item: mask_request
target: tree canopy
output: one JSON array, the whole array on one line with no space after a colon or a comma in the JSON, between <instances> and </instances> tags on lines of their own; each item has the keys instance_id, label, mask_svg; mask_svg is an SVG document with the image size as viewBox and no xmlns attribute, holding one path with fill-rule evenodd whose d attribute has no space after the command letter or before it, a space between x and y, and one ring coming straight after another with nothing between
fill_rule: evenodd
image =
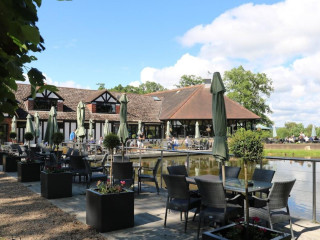
<instances>
[{"instance_id":1,"label":"tree canopy","mask_svg":"<svg viewBox=\"0 0 320 240\"><path fill-rule=\"evenodd\" d=\"M14 115L15 110L18 106L18 102L16 101L14 92L17 90L17 81L25 81L26 79L25 72L28 77L31 87L31 93L34 98L37 92L42 92L46 89L53 91L57 91L57 88L51 85L45 85L44 82L45 78L41 72L38 69L25 66L33 61L37 60L35 56L31 55L32 52L40 52L45 49L43 45L44 41L40 34L39 30L35 24L38 20L37 9L41 4L41 0L21 0L17 1L7 0L2 0L0 3L0 123L4 118L4 114Z\"/></svg>"},{"instance_id":2,"label":"tree canopy","mask_svg":"<svg viewBox=\"0 0 320 240\"><path fill-rule=\"evenodd\" d=\"M181 76L181 77L178 85L174 85L178 88L186 87L189 86L202 84L204 81L201 77L193 75L185 75Z\"/></svg>"},{"instance_id":3,"label":"tree canopy","mask_svg":"<svg viewBox=\"0 0 320 240\"><path fill-rule=\"evenodd\" d=\"M116 86L113 88L108 89L109 91L124 92L128 93L145 94L159 91L163 91L166 90L162 85L154 82L148 81L145 83L140 84L138 87L137 87L129 85L125 86L123 86L120 84L117 86ZM99 90L103 88L104 90L104 85L105 84L101 83L96 84L99 85Z\"/></svg>"},{"instance_id":4,"label":"tree canopy","mask_svg":"<svg viewBox=\"0 0 320 240\"><path fill-rule=\"evenodd\" d=\"M247 71L241 66L237 67L239 68L234 68L229 71L225 71L224 76L224 81L226 85L227 92L227 96L231 99L239 103L249 110L260 116L263 124L269 126L273 123L266 115L272 113L272 112L269 106L266 102L267 99L273 91L272 80L267 77L265 73L252 73L251 71Z\"/></svg>"}]
</instances>

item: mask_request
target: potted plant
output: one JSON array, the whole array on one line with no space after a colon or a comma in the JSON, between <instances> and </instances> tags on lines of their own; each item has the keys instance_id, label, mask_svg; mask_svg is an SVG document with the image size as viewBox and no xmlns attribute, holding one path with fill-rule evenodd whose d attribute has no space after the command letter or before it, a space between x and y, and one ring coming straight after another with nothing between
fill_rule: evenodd
<instances>
[{"instance_id":1,"label":"potted plant","mask_svg":"<svg viewBox=\"0 0 320 240\"><path fill-rule=\"evenodd\" d=\"M132 139L136 139L136 134L132 134Z\"/></svg>"},{"instance_id":2,"label":"potted plant","mask_svg":"<svg viewBox=\"0 0 320 240\"><path fill-rule=\"evenodd\" d=\"M57 148L57 154L50 154L50 161L46 161L45 169L41 172L40 176L41 184L41 196L50 199L57 198L72 197L72 173L65 170L61 168L61 164L58 160L58 156L59 144L64 140L63 134L59 132L53 134L53 141Z\"/></svg>"},{"instance_id":3,"label":"potted plant","mask_svg":"<svg viewBox=\"0 0 320 240\"><path fill-rule=\"evenodd\" d=\"M9 136L13 143L15 143L17 134L15 133L17 132L10 132Z\"/></svg>"},{"instance_id":4,"label":"potted plant","mask_svg":"<svg viewBox=\"0 0 320 240\"><path fill-rule=\"evenodd\" d=\"M18 177L18 181L21 182L27 182L40 181L40 162L33 159L32 159L28 156L25 161L18 161L17 165Z\"/></svg>"},{"instance_id":5,"label":"potted plant","mask_svg":"<svg viewBox=\"0 0 320 240\"><path fill-rule=\"evenodd\" d=\"M33 133L29 132L26 132L24 135L25 140L28 142L28 150L30 150L30 140L31 142L34 138L34 137Z\"/></svg>"},{"instance_id":6,"label":"potted plant","mask_svg":"<svg viewBox=\"0 0 320 240\"><path fill-rule=\"evenodd\" d=\"M211 239L220 240L244 240L248 239L265 240L290 240L291 238L290 234L284 233L274 230L259 226L257 224L261 219L254 217L251 222L246 229L242 221L237 221L231 224L214 230L203 233L202 238L204 240L213 240Z\"/></svg>"},{"instance_id":7,"label":"potted plant","mask_svg":"<svg viewBox=\"0 0 320 240\"><path fill-rule=\"evenodd\" d=\"M111 185L110 182L104 182L98 181L96 189L87 189L86 196L86 223L94 228L100 232L106 232L125 228L134 227L134 192L130 190L123 188L125 181L121 181L119 185Z\"/></svg>"},{"instance_id":8,"label":"potted plant","mask_svg":"<svg viewBox=\"0 0 320 240\"><path fill-rule=\"evenodd\" d=\"M120 145L120 140L118 136L115 134L111 133L106 136L105 137L103 143L105 147L109 150L109 153L111 153L111 162L113 161L113 149ZM110 171L110 181L112 178L112 165L111 163Z\"/></svg>"},{"instance_id":9,"label":"potted plant","mask_svg":"<svg viewBox=\"0 0 320 240\"><path fill-rule=\"evenodd\" d=\"M63 142L64 138L64 137L63 133L59 132L55 132L53 135L53 142L54 144L53 149L56 149L56 155L58 159L60 157L58 153L59 153L59 145Z\"/></svg>"},{"instance_id":10,"label":"potted plant","mask_svg":"<svg viewBox=\"0 0 320 240\"><path fill-rule=\"evenodd\" d=\"M13 154L8 153L4 153L2 159L3 163L3 171L6 172L16 172L17 170L17 162L18 162L20 158L17 156Z\"/></svg>"}]
</instances>

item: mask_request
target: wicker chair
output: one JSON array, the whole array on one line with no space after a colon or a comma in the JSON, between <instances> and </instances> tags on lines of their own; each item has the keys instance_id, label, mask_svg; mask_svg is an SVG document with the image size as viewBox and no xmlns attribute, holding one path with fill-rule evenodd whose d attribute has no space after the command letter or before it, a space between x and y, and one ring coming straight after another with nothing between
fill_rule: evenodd
<instances>
[{"instance_id":1,"label":"wicker chair","mask_svg":"<svg viewBox=\"0 0 320 240\"><path fill-rule=\"evenodd\" d=\"M188 173L186 168L185 165L179 165L175 166L168 166L167 168L169 175L185 175L183 176L188 177Z\"/></svg>"},{"instance_id":2,"label":"wicker chair","mask_svg":"<svg viewBox=\"0 0 320 240\"><path fill-rule=\"evenodd\" d=\"M291 191L296 180L278 182L274 182L267 199L263 199L255 196L251 196L257 201L261 203L256 205L262 206L258 208L256 207L249 207L249 215L252 217L258 217L266 221L270 224L271 229L273 229L273 224L286 221L289 221L290 225L291 233L293 239L294 235L292 228L292 223L288 205L288 200Z\"/></svg>"},{"instance_id":3,"label":"wicker chair","mask_svg":"<svg viewBox=\"0 0 320 240\"><path fill-rule=\"evenodd\" d=\"M106 168L105 164L107 160L108 156L107 152L103 157L101 162L101 166L93 167L91 167L91 171L94 172L101 172L106 173Z\"/></svg>"},{"instance_id":4,"label":"wicker chair","mask_svg":"<svg viewBox=\"0 0 320 240\"><path fill-rule=\"evenodd\" d=\"M225 177L228 178L238 178L241 168L239 167L237 167L225 166ZM220 178L222 178L222 170L220 167L219 174Z\"/></svg>"},{"instance_id":5,"label":"wicker chair","mask_svg":"<svg viewBox=\"0 0 320 240\"><path fill-rule=\"evenodd\" d=\"M81 182L81 178L82 176L86 178L85 179L87 182L88 172L85 165L85 161L84 161L82 156L70 156L70 167L72 174L73 172L74 179L74 181L77 175L79 178L79 182Z\"/></svg>"},{"instance_id":6,"label":"wicker chair","mask_svg":"<svg viewBox=\"0 0 320 240\"><path fill-rule=\"evenodd\" d=\"M196 210L193 220L195 217L196 213L198 212L201 200L200 198L193 198L190 196L189 189L189 185L186 181L186 180L185 176L181 175L163 175L163 178L165 182L168 192L166 206L164 225L165 228L166 226L168 208L169 209L177 211L184 212L185 216L185 231L186 233L188 218L188 214L189 210L196 208L197 208L197 211Z\"/></svg>"},{"instance_id":7,"label":"wicker chair","mask_svg":"<svg viewBox=\"0 0 320 240\"><path fill-rule=\"evenodd\" d=\"M134 176L133 163L131 162L113 162L112 165L112 169L113 183L115 184L119 184L121 180L126 182L125 187L130 188L134 183Z\"/></svg>"},{"instance_id":8,"label":"wicker chair","mask_svg":"<svg viewBox=\"0 0 320 240\"><path fill-rule=\"evenodd\" d=\"M223 225L225 225L228 219L236 217L241 214L242 210L240 206L236 205L232 205L227 203L229 200L234 201L242 196L239 194L231 199L226 198L225 191L223 187L223 183L221 182L211 181L194 178L198 187L201 197L201 204L199 221L198 226L197 238L199 238L201 223L206 217L213 217L214 222L218 222Z\"/></svg>"},{"instance_id":9,"label":"wicker chair","mask_svg":"<svg viewBox=\"0 0 320 240\"><path fill-rule=\"evenodd\" d=\"M160 164L162 160L162 158L158 158L157 162L156 163L154 168L152 168L140 167L138 171L138 195L141 191L141 182L155 182L156 187L158 195L159 193L159 188L157 178L157 173L160 166ZM142 173L142 170L151 171L152 171L152 175L148 174L146 174Z\"/></svg>"},{"instance_id":10,"label":"wicker chair","mask_svg":"<svg viewBox=\"0 0 320 240\"><path fill-rule=\"evenodd\" d=\"M271 182L275 173L275 171L271 170L270 170L255 168L252 178L252 180L259 181L268 182L272 183ZM269 194L269 189L262 191L264 193Z\"/></svg>"},{"instance_id":11,"label":"wicker chair","mask_svg":"<svg viewBox=\"0 0 320 240\"><path fill-rule=\"evenodd\" d=\"M85 166L86 174L87 175L86 178L87 188L90 188L90 186L92 182L101 181L107 181L108 177L106 174L102 173L100 173L92 172L89 162L86 160L82 160Z\"/></svg>"}]
</instances>

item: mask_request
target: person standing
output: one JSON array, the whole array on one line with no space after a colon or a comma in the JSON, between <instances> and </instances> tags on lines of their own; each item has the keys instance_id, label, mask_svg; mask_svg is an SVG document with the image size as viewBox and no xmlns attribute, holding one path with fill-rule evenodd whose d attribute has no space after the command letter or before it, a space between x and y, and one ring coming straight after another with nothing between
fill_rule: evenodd
<instances>
[{"instance_id":1,"label":"person standing","mask_svg":"<svg viewBox=\"0 0 320 240\"><path fill-rule=\"evenodd\" d=\"M143 132L139 135L138 139L138 143L137 141L138 145L138 148L143 148L144 146L143 142L145 139L144 133Z\"/></svg>"},{"instance_id":2,"label":"person standing","mask_svg":"<svg viewBox=\"0 0 320 240\"><path fill-rule=\"evenodd\" d=\"M185 142L186 148L189 149L190 149L191 145L191 141L189 137L190 136L187 136L184 142Z\"/></svg>"},{"instance_id":3,"label":"person standing","mask_svg":"<svg viewBox=\"0 0 320 240\"><path fill-rule=\"evenodd\" d=\"M73 130L70 134L69 140L73 142L76 142L76 137L75 130Z\"/></svg>"}]
</instances>

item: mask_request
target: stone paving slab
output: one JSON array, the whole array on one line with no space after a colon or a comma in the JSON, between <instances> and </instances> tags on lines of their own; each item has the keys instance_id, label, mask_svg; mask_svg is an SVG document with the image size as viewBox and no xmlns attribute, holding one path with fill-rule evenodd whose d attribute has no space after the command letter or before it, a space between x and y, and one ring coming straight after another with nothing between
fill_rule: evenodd
<instances>
[{"instance_id":1,"label":"stone paving slab","mask_svg":"<svg viewBox=\"0 0 320 240\"><path fill-rule=\"evenodd\" d=\"M142 191L141 195L135 194L135 227L107 233L103 233L101 234L111 240L116 239L134 239L132 240L149 239L153 240L162 239L181 239L183 240L196 239L197 225L198 227L197 217L195 222L192 221L193 213L189 213L189 219L187 232L184 234L184 222L180 222L180 213L171 211L168 215L167 226L165 229L163 225L165 210L166 194L163 189L157 196L155 188L147 185L143 185ZM83 183L73 183L73 197L69 198L47 200L49 201L66 212L75 215L78 220L85 223L86 214L85 195L85 191L86 185ZM294 224L293 225L295 236L300 240L320 240L320 224L311 222L311 220L293 219ZM40 182L32 182L28 183L22 183L36 193L40 194ZM288 225L276 225L275 229L284 231L290 233L289 223ZM17 173L7 173L7 175L17 178ZM210 230L210 227L205 227L203 231ZM2 170L1 165L0 170Z\"/></svg>"}]
</instances>

